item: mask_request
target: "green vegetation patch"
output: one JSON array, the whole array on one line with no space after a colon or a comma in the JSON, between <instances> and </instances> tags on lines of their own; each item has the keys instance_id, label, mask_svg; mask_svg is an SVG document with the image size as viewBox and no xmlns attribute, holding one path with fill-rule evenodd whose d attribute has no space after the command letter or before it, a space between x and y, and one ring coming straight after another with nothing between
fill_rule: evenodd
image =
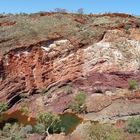
<instances>
[{"instance_id":1,"label":"green vegetation patch","mask_svg":"<svg viewBox=\"0 0 140 140\"><path fill-rule=\"evenodd\" d=\"M0 103L0 113L6 111L8 109L8 105L5 103Z\"/></svg>"},{"instance_id":2,"label":"green vegetation patch","mask_svg":"<svg viewBox=\"0 0 140 140\"><path fill-rule=\"evenodd\" d=\"M84 129L84 138L85 136L84 140L122 140L123 138L123 131L121 131L121 130L114 127L110 125L104 124L97 124L91 123L93 124L87 125Z\"/></svg>"},{"instance_id":3,"label":"green vegetation patch","mask_svg":"<svg viewBox=\"0 0 140 140\"><path fill-rule=\"evenodd\" d=\"M71 102L69 106L70 110L71 108L73 112L78 113L82 113L86 112L85 99L86 101L86 94L82 91L78 93L77 93L74 98Z\"/></svg>"},{"instance_id":4,"label":"green vegetation patch","mask_svg":"<svg viewBox=\"0 0 140 140\"><path fill-rule=\"evenodd\" d=\"M140 117L138 118L131 118L127 121L125 129L130 133L140 133Z\"/></svg>"},{"instance_id":5,"label":"green vegetation patch","mask_svg":"<svg viewBox=\"0 0 140 140\"><path fill-rule=\"evenodd\" d=\"M132 90L136 90L138 86L138 85L136 80L129 80L129 84L128 82L129 86L129 89Z\"/></svg>"},{"instance_id":6,"label":"green vegetation patch","mask_svg":"<svg viewBox=\"0 0 140 140\"><path fill-rule=\"evenodd\" d=\"M34 127L34 130L35 132L44 134L49 135L50 133L54 133L58 131L58 127L57 127L60 122L60 117L58 115L54 114L51 112L47 112L45 113L40 113L37 117L37 123Z\"/></svg>"}]
</instances>

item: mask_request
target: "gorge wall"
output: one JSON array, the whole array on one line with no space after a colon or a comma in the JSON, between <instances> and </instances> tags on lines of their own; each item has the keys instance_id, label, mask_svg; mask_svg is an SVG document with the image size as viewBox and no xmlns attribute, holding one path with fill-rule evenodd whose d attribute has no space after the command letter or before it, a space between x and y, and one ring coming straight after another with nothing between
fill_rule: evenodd
<instances>
[{"instance_id":1,"label":"gorge wall","mask_svg":"<svg viewBox=\"0 0 140 140\"><path fill-rule=\"evenodd\" d=\"M47 40L31 45L12 49L0 57L0 102L4 102L8 103L11 110L17 108L19 102L24 98L28 98L27 103L29 111L33 114L40 108L48 111L49 110L59 113L63 112L67 109L70 102L79 89L85 91L87 97L86 102L88 115L83 116L89 119L95 119L98 115L100 119L119 116L140 115L140 96L138 91L131 94L128 89L130 80L136 80L139 85L140 83L140 33L139 28L132 28L128 30L118 29L113 29L113 28L104 32L102 38L98 41L94 42L90 45L77 45L70 39L66 37ZM64 90L59 90L61 87L72 86L72 94L66 94ZM39 94L39 90L44 90L51 91L49 95L43 96ZM126 103L127 105L132 103L131 108L127 108ZM103 116L107 109L108 115L103 117ZM112 116L112 110L117 109Z\"/></svg>"}]
</instances>

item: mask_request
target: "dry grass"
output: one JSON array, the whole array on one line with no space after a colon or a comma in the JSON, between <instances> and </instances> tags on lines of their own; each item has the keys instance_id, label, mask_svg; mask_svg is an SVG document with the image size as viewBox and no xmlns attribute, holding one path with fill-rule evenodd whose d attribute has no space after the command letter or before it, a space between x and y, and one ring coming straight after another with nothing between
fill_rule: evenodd
<instances>
[{"instance_id":1,"label":"dry grass","mask_svg":"<svg viewBox=\"0 0 140 140\"><path fill-rule=\"evenodd\" d=\"M6 26L2 25L0 27L0 53L3 54L7 52L11 49L22 46L28 46L28 45L36 43L43 40L47 40L54 36L54 38L56 34L63 37L70 39L75 39L77 44L89 44L93 42L93 41L97 41L101 38L105 31L112 27L116 28L120 23L125 25L130 24L132 20L135 25L136 23L140 24L140 22L138 18L130 17L125 18L117 16L116 17L107 15L102 16L92 15L80 15L76 14L56 13L47 13L41 14L37 13L39 14L26 15L28 14L11 15L7 15L0 18L0 23L4 23L16 22L16 24L10 26L10 25Z\"/></svg>"}]
</instances>

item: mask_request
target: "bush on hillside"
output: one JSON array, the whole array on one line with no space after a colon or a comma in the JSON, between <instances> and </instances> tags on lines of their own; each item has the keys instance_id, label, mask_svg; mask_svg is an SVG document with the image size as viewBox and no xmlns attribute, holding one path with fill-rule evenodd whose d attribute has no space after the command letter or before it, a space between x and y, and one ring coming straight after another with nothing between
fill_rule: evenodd
<instances>
[{"instance_id":1,"label":"bush on hillside","mask_svg":"<svg viewBox=\"0 0 140 140\"><path fill-rule=\"evenodd\" d=\"M137 87L137 81L135 80L130 80L129 83L129 89L131 90L135 90Z\"/></svg>"},{"instance_id":2,"label":"bush on hillside","mask_svg":"<svg viewBox=\"0 0 140 140\"><path fill-rule=\"evenodd\" d=\"M69 106L70 110L71 108L73 112L80 113L86 112L86 108L85 104L86 96L84 92L79 92L74 98L71 102Z\"/></svg>"},{"instance_id":3,"label":"bush on hillside","mask_svg":"<svg viewBox=\"0 0 140 140\"><path fill-rule=\"evenodd\" d=\"M84 140L122 140L123 136L123 132L120 130L110 125L104 124L95 124L93 123L89 125L84 128L84 138L85 136Z\"/></svg>"},{"instance_id":4,"label":"bush on hillside","mask_svg":"<svg viewBox=\"0 0 140 140\"><path fill-rule=\"evenodd\" d=\"M0 103L0 113L6 111L8 109L8 105L5 103Z\"/></svg>"},{"instance_id":5,"label":"bush on hillside","mask_svg":"<svg viewBox=\"0 0 140 140\"><path fill-rule=\"evenodd\" d=\"M138 118L132 118L127 121L125 129L127 130L125 131L128 131L130 133L140 133L140 117Z\"/></svg>"},{"instance_id":6,"label":"bush on hillside","mask_svg":"<svg viewBox=\"0 0 140 140\"><path fill-rule=\"evenodd\" d=\"M1 136L3 137L0 137L2 139L7 140L5 139L10 140L24 140L23 136L20 131L21 128L18 123L12 123L14 124L8 123L6 123L3 128L4 129L0 130Z\"/></svg>"}]
</instances>

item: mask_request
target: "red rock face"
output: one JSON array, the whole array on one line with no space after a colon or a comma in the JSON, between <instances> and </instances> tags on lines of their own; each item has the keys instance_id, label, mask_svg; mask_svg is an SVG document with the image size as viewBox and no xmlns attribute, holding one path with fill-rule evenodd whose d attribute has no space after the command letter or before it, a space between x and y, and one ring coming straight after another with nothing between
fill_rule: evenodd
<instances>
[{"instance_id":1,"label":"red rock face","mask_svg":"<svg viewBox=\"0 0 140 140\"><path fill-rule=\"evenodd\" d=\"M116 72L100 73L95 73L91 72L89 75L84 78L80 78L76 79L73 83L73 86L78 87L87 91L92 92L96 92L97 89L100 89L102 93L106 91L107 90L111 90L112 88L112 90L116 88L125 88L123 89L129 88L129 82L131 79L135 79L139 84L140 80L140 72L135 73L131 72Z\"/></svg>"},{"instance_id":2,"label":"red rock face","mask_svg":"<svg viewBox=\"0 0 140 140\"><path fill-rule=\"evenodd\" d=\"M25 79L26 83L26 87L28 90L35 86L38 87L43 86L42 78L41 61L40 56L44 55L43 54L43 53L40 49L36 49L28 51L28 49L26 50L25 48L25 51L21 51L15 53L17 54L10 53L12 54L8 54L4 60L5 61L4 66L6 73L6 77L23 77ZM39 74L38 72L39 70ZM36 82L37 80L37 84Z\"/></svg>"},{"instance_id":3,"label":"red rock face","mask_svg":"<svg viewBox=\"0 0 140 140\"><path fill-rule=\"evenodd\" d=\"M41 47L36 47L27 49L25 48L9 52L1 61L0 64L0 69L1 77L4 79L12 77L24 77L26 82L26 85L27 89L31 89L29 88L34 87L40 88L41 87L50 85L50 84L58 81L58 80L62 81L66 79L73 79L74 77L78 77L75 72L79 73L81 68L79 68L82 61L81 56L82 58L82 52L79 51L78 54L71 54L70 53L74 47L68 49L62 50L64 46L63 44L62 48L57 47L59 49L48 53L43 49ZM78 55L79 58L76 58L77 56Z\"/></svg>"},{"instance_id":4,"label":"red rock face","mask_svg":"<svg viewBox=\"0 0 140 140\"><path fill-rule=\"evenodd\" d=\"M0 26L12 26L17 23L15 22L2 22L1 21Z\"/></svg>"},{"instance_id":5,"label":"red rock face","mask_svg":"<svg viewBox=\"0 0 140 140\"><path fill-rule=\"evenodd\" d=\"M139 69L140 41L134 39L132 34L130 35L130 39L128 39L128 34L126 35L124 31L117 30L113 30L106 33L101 41L90 46L80 47L76 47L68 40L64 39L53 41L45 42L35 45L28 47L18 48L11 51L1 58L0 65L0 75L1 79L0 92L0 101L4 101L8 100L10 102L14 100L14 102L20 98L19 95L24 94L31 95L35 93L37 89L40 89L46 87L49 89L55 86L65 85L69 82L75 90L80 89L86 91L89 95L98 91L102 93L119 88L128 88L128 80L134 79L140 84L140 74ZM49 108L54 108L51 110L56 110L56 112L61 112L65 109L69 102L72 97L67 95L63 96L58 95L56 99L50 101ZM138 34L138 32L132 31L134 32Z\"/></svg>"},{"instance_id":6,"label":"red rock face","mask_svg":"<svg viewBox=\"0 0 140 140\"><path fill-rule=\"evenodd\" d=\"M21 80L24 83L18 82L19 85L21 83L18 87L12 82L13 87L17 88L21 87L21 85L24 86L24 90L29 91L33 89L38 89L49 86L52 84L57 83L68 80L72 80L81 75L81 59L82 55L81 51L76 52L75 54L70 52L72 52L74 48L75 47L71 45L69 41L65 40L59 40L61 41L56 41L54 44L50 44L50 49L45 46L44 47L40 45L39 47L33 46L35 47L17 49L6 54L1 61L0 70L1 77L2 83L1 87L4 87L7 80L9 81L16 78ZM1 94L0 98L3 100L2 98L5 94L3 93L8 94L7 92L5 93L2 88L1 90ZM5 88L10 87L8 83ZM10 89L9 94L11 91ZM51 50L46 50L49 49Z\"/></svg>"},{"instance_id":7,"label":"red rock face","mask_svg":"<svg viewBox=\"0 0 140 140\"><path fill-rule=\"evenodd\" d=\"M66 53L70 53L71 50L66 50L65 48L64 52L62 51L60 47L59 49L48 53L47 51L40 46L40 47L37 48L35 47L31 49L26 49L22 51L12 52L6 55L2 62L4 63L1 67L2 70L4 66L5 79L8 77L24 77L25 79L26 85L26 89L28 90L34 87L37 88L41 88L45 86L47 86L46 87L55 82L67 80L67 79L72 80L77 77L81 75L80 61L83 59L79 58L76 58L77 53L80 53L78 54L79 56L77 57L82 57L82 55L80 51L74 54L69 54L69 55ZM62 45L62 49L66 46Z\"/></svg>"}]
</instances>

